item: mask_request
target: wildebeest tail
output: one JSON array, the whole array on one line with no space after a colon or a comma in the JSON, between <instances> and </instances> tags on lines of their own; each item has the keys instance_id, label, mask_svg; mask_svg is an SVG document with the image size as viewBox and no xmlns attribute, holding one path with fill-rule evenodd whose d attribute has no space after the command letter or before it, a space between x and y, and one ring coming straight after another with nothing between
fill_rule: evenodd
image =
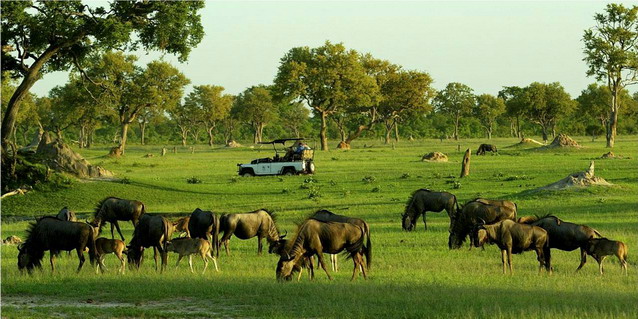
<instances>
[{"instance_id":1,"label":"wildebeest tail","mask_svg":"<svg viewBox=\"0 0 638 319\"><path fill-rule=\"evenodd\" d=\"M597 230L592 228L592 231L598 236L600 237L598 238L603 238L603 235L598 232Z\"/></svg>"},{"instance_id":2,"label":"wildebeest tail","mask_svg":"<svg viewBox=\"0 0 638 319\"><path fill-rule=\"evenodd\" d=\"M367 269L370 269L371 265L372 257L372 247L370 235L369 225L365 222L365 234L367 238L366 243L364 247L364 251L366 259Z\"/></svg>"},{"instance_id":3,"label":"wildebeest tail","mask_svg":"<svg viewBox=\"0 0 638 319\"><path fill-rule=\"evenodd\" d=\"M219 238L220 222L220 218L217 214L213 213L213 220L212 241L212 245L214 248L214 256L219 259Z\"/></svg>"},{"instance_id":4,"label":"wildebeest tail","mask_svg":"<svg viewBox=\"0 0 638 319\"><path fill-rule=\"evenodd\" d=\"M91 225L90 230L88 238L88 243L89 252L88 252L91 265L94 265L96 260L97 254L96 243L96 239Z\"/></svg>"},{"instance_id":5,"label":"wildebeest tail","mask_svg":"<svg viewBox=\"0 0 638 319\"><path fill-rule=\"evenodd\" d=\"M162 217L163 226L164 233L164 237L162 245L162 249L163 249L165 253L167 250L167 242L171 240L172 230L172 223L167 219Z\"/></svg>"},{"instance_id":6,"label":"wildebeest tail","mask_svg":"<svg viewBox=\"0 0 638 319\"><path fill-rule=\"evenodd\" d=\"M454 203L456 210L455 214L456 212L457 214L460 210L460 209L457 198L454 194L453 197L454 195Z\"/></svg>"}]
</instances>

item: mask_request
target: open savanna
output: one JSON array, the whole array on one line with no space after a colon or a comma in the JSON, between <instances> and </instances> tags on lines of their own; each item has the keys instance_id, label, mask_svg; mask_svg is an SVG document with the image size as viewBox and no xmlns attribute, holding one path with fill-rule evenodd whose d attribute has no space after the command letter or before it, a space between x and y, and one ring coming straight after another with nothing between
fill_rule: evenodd
<instances>
[{"instance_id":1,"label":"open savanna","mask_svg":"<svg viewBox=\"0 0 638 319\"><path fill-rule=\"evenodd\" d=\"M80 151L88 160L115 172L120 181L77 181L55 192L31 192L24 196L13 196L2 201L2 237L17 235L24 238L27 222L22 217L56 213L64 205L81 214L90 212L101 198L115 196L143 201L149 213L185 214L198 207L219 212L245 212L263 208L276 212L280 229L292 236L296 222L317 209L328 209L336 213L360 217L370 223L373 246L373 259L369 280L350 281L352 262L340 256L340 269L331 282L320 269L311 283L305 273L300 282L278 283L275 279L276 255L256 256L257 241L231 239L231 255L220 254L220 273L209 268L207 274L190 273L186 262L175 269L176 255L169 255L169 270L162 274L155 272L150 250L141 269L117 276L115 256L107 256L108 273L98 276L88 264L76 275L77 257L64 255L58 259L57 273L51 275L46 254L44 270L29 276L18 273L15 246L2 246L2 317L58 316L75 317L310 317L445 317L594 318L638 317L638 301L636 260L638 219L638 136L620 137L613 152L626 158L596 160L596 173L616 186L548 192L529 192L575 172L587 169L589 162L607 152L603 141L590 142L590 138L576 138L585 148L540 150L509 146L517 143L516 139L495 139L489 142L498 145L500 155L472 156L470 177L457 179L464 149L476 149L483 140L440 141L436 140L403 141L393 147L374 140L356 141L354 150L316 152L316 176L237 178L235 164L273 155L269 147L228 149L197 146L194 154L179 146L177 154L158 155L162 146L129 146L123 159L106 158L107 146ZM605 276L601 276L592 257L578 274L579 252L553 251L554 275L538 274L536 257L533 251L513 256L514 276L502 275L498 248L447 250L449 217L444 213L428 213L428 230L424 232L422 220L410 234L401 230L400 215L410 194L420 188L451 191L461 203L476 197L513 199L519 206L519 216L552 213L565 220L590 225L607 237L627 242L629 249L629 276L622 276L615 257L607 259ZM448 153L449 163L421 163L421 155L433 151ZM131 239L132 225L123 222L125 239ZM195 269L201 271L204 263L195 257ZM186 183L192 177L202 180L200 184ZM111 231L105 226L103 236ZM142 157L149 152L155 157Z\"/></svg>"}]
</instances>

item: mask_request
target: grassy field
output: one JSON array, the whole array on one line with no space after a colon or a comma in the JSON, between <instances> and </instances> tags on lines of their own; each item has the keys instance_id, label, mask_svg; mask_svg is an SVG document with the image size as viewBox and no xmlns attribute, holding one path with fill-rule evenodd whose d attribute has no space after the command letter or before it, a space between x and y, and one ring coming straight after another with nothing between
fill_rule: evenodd
<instances>
[{"instance_id":1,"label":"grassy field","mask_svg":"<svg viewBox=\"0 0 638 319\"><path fill-rule=\"evenodd\" d=\"M316 152L317 174L312 178L305 176L245 178L236 176L236 163L272 155L270 149L229 149L198 146L194 155L178 146L178 153L159 157L160 146L130 146L124 158L115 160L104 157L108 147L80 151L88 160L115 172L123 181L76 181L68 188L53 192L35 192L2 200L2 238L12 235L24 236L27 223L21 217L56 213L65 205L77 212L90 212L98 201L108 195L144 201L149 213L187 213L198 207L219 212L248 212L262 207L278 213L280 229L293 234L296 222L317 209L329 209L336 213L360 217L370 222L373 245L373 262L369 280L349 281L353 263L340 256L340 270L330 282L319 269L314 283L304 275L300 282L278 283L275 279L276 255L256 255L256 240L241 241L231 238L231 256L220 256L220 273L191 274L186 263L175 269L176 255L169 256L169 270L162 275L154 271L150 251L141 269L117 276L115 256L107 257L108 274L97 276L89 266L76 275L77 258L64 256L58 259L58 272L52 275L48 267L32 276L20 275L16 265L17 248L2 245L2 318L46 316L85 317L338 317L416 318L425 317L554 318L559 317L634 318L638 316L638 297L635 262L638 222L638 136L620 137L614 152L626 159L596 160L596 173L616 186L549 192L528 192L588 167L590 161L606 152L603 141L590 142L589 138L576 138L585 148L577 150L535 150L508 146L517 143L516 139L496 139L492 141L501 150L499 156L472 156L471 176L458 180L462 155L457 149L476 148L482 140L401 142L394 148L377 141L358 141L352 151ZM462 203L475 197L512 199L519 205L519 216L552 213L565 220L593 226L607 237L623 241L629 245L629 277L621 276L618 261L608 258L605 276L599 276L597 264L591 257L581 273L574 272L579 262L579 252L552 251L554 275L538 274L535 254L530 252L514 256L514 276L501 275L500 253L495 246L479 249L449 251L447 245L449 220L445 212L428 214L428 232L420 220L415 231L408 233L401 230L400 215L411 192L423 187L453 192ZM424 163L419 156L432 151L446 152L451 160L447 163ZM131 239L132 225L125 222L123 229L126 238ZM189 184L186 180L193 177L200 179L202 184ZM195 270L202 270L203 262L195 258ZM153 152L155 157L142 157Z\"/></svg>"}]
</instances>

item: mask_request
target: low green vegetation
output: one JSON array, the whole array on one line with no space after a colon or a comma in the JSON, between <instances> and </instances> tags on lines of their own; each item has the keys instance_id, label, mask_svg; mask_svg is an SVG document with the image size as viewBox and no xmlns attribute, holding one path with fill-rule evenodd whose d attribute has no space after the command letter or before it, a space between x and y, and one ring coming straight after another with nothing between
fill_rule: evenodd
<instances>
[{"instance_id":1,"label":"low green vegetation","mask_svg":"<svg viewBox=\"0 0 638 319\"><path fill-rule=\"evenodd\" d=\"M278 283L275 279L276 255L257 256L257 239L243 241L231 238L231 255L220 254L218 274L211 268L202 276L203 261L194 258L195 274L191 274L185 261L175 270L176 255L169 255L169 270L161 275L154 270L151 250L147 252L141 270L118 275L116 257L106 257L107 273L99 276L88 264L76 275L77 257L64 254L57 260L57 273L51 275L46 254L43 271L30 276L18 273L15 246L2 245L2 316L7 318L52 316L85 317L338 317L417 318L428 317L613 318L638 316L635 265L638 180L638 136L621 136L613 151L624 159L596 159L596 174L616 186L559 191L530 191L587 168L590 161L607 152L603 141L591 142L589 137L575 138L584 148L537 150L523 147L507 148L519 139L494 139L500 155L472 156L470 177L458 179L464 149L477 147L483 140L423 140L397 143L394 148L376 140L358 141L350 151L315 152L317 171L315 176L237 177L235 164L271 155L271 148L210 148L198 144L193 155L186 146L164 156L142 157L149 153L158 154L162 146L128 146L125 156L116 160L102 156L108 152L108 146L79 150L90 161L116 173L117 181L78 181L55 191L36 191L2 200L2 236L24 236L28 221L34 216L56 213L66 205L84 218L106 195L144 201L148 212L183 216L198 207L219 212L248 212L262 207L277 213L279 228L292 236L296 223L319 208L368 220L373 242L373 261L369 280L349 281L353 263L340 256L340 269L329 282L322 270L316 270L316 280L310 283L305 272L300 282ZM462 203L476 197L512 199L519 205L519 216L552 213L563 219L592 226L607 237L625 242L629 248L629 277L622 276L615 256L606 260L605 276L601 276L592 257L578 274L579 252L552 251L554 275L538 274L536 257L533 251L514 256L514 276L502 275L498 248L447 250L449 219L445 213L428 213L428 231L424 232L422 221L409 233L401 230L400 215L410 194L420 188L451 191ZM421 155L433 151L447 153L450 162L442 163L421 162ZM131 223L122 223L125 238L130 240L133 229ZM105 227L102 236L109 236L109 227Z\"/></svg>"}]
</instances>

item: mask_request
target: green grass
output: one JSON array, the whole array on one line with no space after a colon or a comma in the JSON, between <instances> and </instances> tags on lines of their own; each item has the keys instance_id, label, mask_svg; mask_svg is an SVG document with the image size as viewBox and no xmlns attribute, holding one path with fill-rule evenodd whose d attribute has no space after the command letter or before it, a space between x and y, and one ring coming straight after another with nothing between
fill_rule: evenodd
<instances>
[{"instance_id":1,"label":"green grass","mask_svg":"<svg viewBox=\"0 0 638 319\"><path fill-rule=\"evenodd\" d=\"M277 283L275 277L276 255L256 256L256 240L231 240L231 256L220 256L220 273L190 274L186 262L174 269L175 255L169 257L169 270L161 275L153 270L152 252L148 252L141 270L117 276L115 256L107 256L108 274L96 276L89 266L76 275L77 258L65 256L58 259L57 273L52 275L48 267L32 276L20 275L16 265L17 249L13 246L2 246L2 317L65 316L70 317L210 317L466 317L519 317L523 318L556 317L635 318L638 314L637 278L633 252L637 246L638 136L620 137L613 151L630 159L596 160L596 174L617 186L553 192L528 192L588 167L589 161L607 152L602 141L592 142L587 138L576 138L585 148L578 150L535 150L504 147L516 143L516 139L496 139L491 142L500 148L500 155L472 156L471 176L458 180L463 152L457 152L457 142L432 140L399 143L395 150L377 141L361 141L354 145L374 145L370 148L316 153L317 172L311 184L306 176L243 178L236 176L236 164L258 157L272 156L269 149L234 149L197 147L195 155L180 147L177 154L158 155L162 146L130 146L124 158L116 160L104 157L108 147L80 151L89 161L113 171L127 182L77 181L70 188L48 193L35 192L2 200L2 237L17 235L23 237L27 224L21 217L56 213L65 205L78 212L90 212L99 200L107 195L142 200L150 213L190 212L198 207L219 212L245 212L264 207L278 213L280 229L293 233L296 221L322 207L336 213L360 217L370 222L373 242L373 262L370 279L349 282L353 262L340 257L340 269L331 283L319 269L313 283L304 275L301 282ZM512 199L518 203L520 216L551 213L569 221L590 225L608 237L623 241L629 245L629 277L621 276L618 261L608 257L605 276L598 276L596 263L591 258L581 272L575 273L579 260L579 252L552 251L554 275L538 274L535 254L531 252L513 256L515 276L501 275L500 254L496 248L448 251L447 243L449 221L445 213L428 213L428 231L424 232L421 220L415 232L401 232L400 215L410 192L422 187L451 191L463 202L477 196ZM451 160L447 163L428 163L419 161L422 155L432 151L446 152ZM483 140L461 140L461 151L478 146ZM131 239L132 224L123 223L125 238ZM203 268L202 260L195 259L196 271ZM198 184L187 183L192 177L201 180ZM146 153L156 153L156 157L144 158Z\"/></svg>"}]
</instances>

